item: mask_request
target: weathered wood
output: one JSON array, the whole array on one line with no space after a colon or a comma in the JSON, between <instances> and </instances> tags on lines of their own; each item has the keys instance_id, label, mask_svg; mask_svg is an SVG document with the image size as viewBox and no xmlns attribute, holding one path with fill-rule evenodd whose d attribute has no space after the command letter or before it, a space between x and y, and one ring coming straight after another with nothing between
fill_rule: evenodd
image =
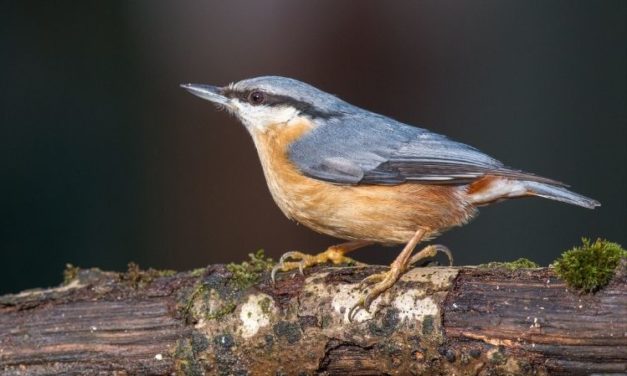
<instances>
[{"instance_id":1,"label":"weathered wood","mask_svg":"<svg viewBox=\"0 0 627 376\"><path fill-rule=\"evenodd\" d=\"M66 286L47 290L36 290L0 297L0 373L8 375L79 374L123 374L326 375L348 374L353 375L400 374L452 375L541 374L586 375L592 373L627 373L627 267L624 261L611 284L593 295L582 295L569 289L548 268L518 270L428 267L410 270L391 290L373 302L372 314L360 310L352 323L347 319L348 311L358 298L357 282L380 267L313 268L304 277L294 273L285 275L273 286L265 273L254 286L244 287L223 265L210 266L200 274L192 272L163 276L156 272L117 273L83 270Z\"/></svg>"}]
</instances>

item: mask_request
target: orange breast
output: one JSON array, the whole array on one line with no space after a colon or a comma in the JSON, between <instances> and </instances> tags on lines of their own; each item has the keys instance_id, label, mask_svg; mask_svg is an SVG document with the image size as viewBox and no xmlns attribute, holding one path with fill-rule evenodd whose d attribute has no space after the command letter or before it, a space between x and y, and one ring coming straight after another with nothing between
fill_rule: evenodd
<instances>
[{"instance_id":1,"label":"orange breast","mask_svg":"<svg viewBox=\"0 0 627 376\"><path fill-rule=\"evenodd\" d=\"M465 187L426 185L408 183L392 186L368 185L339 185L310 178L302 174L286 155L290 144L312 129L312 124L304 117L285 124L272 125L262 132L253 132L253 136L271 194L285 215L319 232L343 239L372 241L387 244L406 243L419 228L427 230L430 238L451 227L465 223L474 215L475 209L465 201Z\"/></svg>"}]
</instances>

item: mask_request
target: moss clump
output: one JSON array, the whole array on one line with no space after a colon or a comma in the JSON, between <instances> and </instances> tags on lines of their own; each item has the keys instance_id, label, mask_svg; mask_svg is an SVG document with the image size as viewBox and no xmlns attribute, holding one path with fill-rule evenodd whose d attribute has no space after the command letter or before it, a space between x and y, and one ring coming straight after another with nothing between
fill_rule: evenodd
<instances>
[{"instance_id":1,"label":"moss clump","mask_svg":"<svg viewBox=\"0 0 627 376\"><path fill-rule=\"evenodd\" d=\"M191 271L190 270L190 275L193 277L199 277L203 275L207 269L205 268L198 268Z\"/></svg>"},{"instance_id":2,"label":"moss clump","mask_svg":"<svg viewBox=\"0 0 627 376\"><path fill-rule=\"evenodd\" d=\"M167 277L175 275L177 271L169 270L158 270L151 268L143 270L135 263L131 261L128 265L127 272L125 273L120 273L119 277L120 281L129 283L133 288L139 288L151 283L154 279L162 277Z\"/></svg>"},{"instance_id":3,"label":"moss clump","mask_svg":"<svg viewBox=\"0 0 627 376\"><path fill-rule=\"evenodd\" d=\"M509 270L514 270L530 268L536 268L540 267L540 265L528 259L524 258L520 258L510 262L491 262L486 264L482 264L477 267L484 268L491 268L489 269L497 268L501 268Z\"/></svg>"},{"instance_id":4,"label":"moss clump","mask_svg":"<svg viewBox=\"0 0 627 376\"><path fill-rule=\"evenodd\" d=\"M618 244L606 240L598 239L593 243L588 239L582 238L583 245L564 252L552 265L560 278L566 281L569 286L587 293L596 291L608 284L614 275L616 268L619 264L621 258L627 258L627 251Z\"/></svg>"},{"instance_id":5,"label":"moss clump","mask_svg":"<svg viewBox=\"0 0 627 376\"><path fill-rule=\"evenodd\" d=\"M239 289L245 289L256 283L259 279L262 273L270 270L274 264L272 258L266 258L263 250L260 250L255 253L249 254L250 261L245 261L240 264L231 263L226 266L227 270L233 275L229 281L230 284Z\"/></svg>"},{"instance_id":6,"label":"moss clump","mask_svg":"<svg viewBox=\"0 0 627 376\"><path fill-rule=\"evenodd\" d=\"M238 264L233 263L226 265L227 273L220 268L216 269L217 273L208 272L206 268L201 268L191 271L190 275L198 278L195 285L190 291L180 302L179 309L186 322L194 322L201 318L208 320L219 320L235 311L239 299L243 290L255 284L263 273L271 269L273 265L272 259L265 257L263 250L249 254L249 260ZM209 303L213 301L221 302L217 307Z\"/></svg>"},{"instance_id":7,"label":"moss clump","mask_svg":"<svg viewBox=\"0 0 627 376\"><path fill-rule=\"evenodd\" d=\"M63 285L67 285L77 278L80 270L80 268L69 263L67 263L65 268L63 272Z\"/></svg>"},{"instance_id":8,"label":"moss clump","mask_svg":"<svg viewBox=\"0 0 627 376\"><path fill-rule=\"evenodd\" d=\"M149 269L149 272L154 274L153 275L156 277L169 277L173 276L177 274L177 271L168 269L160 270Z\"/></svg>"}]
</instances>

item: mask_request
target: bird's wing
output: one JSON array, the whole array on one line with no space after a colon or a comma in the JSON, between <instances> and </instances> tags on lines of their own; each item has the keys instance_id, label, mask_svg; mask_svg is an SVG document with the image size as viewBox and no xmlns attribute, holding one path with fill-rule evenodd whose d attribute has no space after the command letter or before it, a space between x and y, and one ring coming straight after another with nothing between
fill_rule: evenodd
<instances>
[{"instance_id":1,"label":"bird's wing","mask_svg":"<svg viewBox=\"0 0 627 376\"><path fill-rule=\"evenodd\" d=\"M368 116L350 115L331 119L317 127L290 146L289 155L292 162L306 175L314 178L339 184L369 184L390 185L408 182L417 182L425 184L467 184L486 175L502 176L557 185L564 185L559 182L505 167L502 163L470 146L450 140L444 136L419 128L400 123L383 116L369 113Z\"/></svg>"}]
</instances>

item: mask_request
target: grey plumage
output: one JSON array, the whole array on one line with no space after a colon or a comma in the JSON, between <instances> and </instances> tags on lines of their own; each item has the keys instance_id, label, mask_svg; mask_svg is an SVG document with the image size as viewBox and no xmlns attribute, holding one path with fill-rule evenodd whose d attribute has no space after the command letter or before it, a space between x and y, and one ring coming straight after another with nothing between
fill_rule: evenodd
<instances>
[{"instance_id":1,"label":"grey plumage","mask_svg":"<svg viewBox=\"0 0 627 376\"><path fill-rule=\"evenodd\" d=\"M601 205L598 201L570 191L562 187L530 181L522 181L522 183L528 191L532 195L566 203L592 209Z\"/></svg>"},{"instance_id":2,"label":"grey plumage","mask_svg":"<svg viewBox=\"0 0 627 376\"><path fill-rule=\"evenodd\" d=\"M351 113L347 111L341 116L327 120L292 145L289 152L290 159L308 176L340 184L398 184L406 182L418 182L428 184L467 184L487 174L542 182L558 185L562 183L505 167L502 163L470 146L450 140L444 136L426 130L401 123L389 118L353 107Z\"/></svg>"},{"instance_id":3,"label":"grey plumage","mask_svg":"<svg viewBox=\"0 0 627 376\"><path fill-rule=\"evenodd\" d=\"M309 177L337 184L358 185L362 184L389 185L412 183L448 185L462 185L471 183L487 175L498 176L527 183L528 193L586 207L599 206L598 202L566 190L564 183L507 167L497 160L468 145L454 141L425 129L404 124L382 115L359 108L305 83L289 78L273 76L265 76L241 81L225 88L221 95L238 97L244 100L250 92L259 90L269 95L268 106L288 106L297 110L301 115L310 117L316 125L311 131L289 146L288 157L300 171Z\"/></svg>"}]
</instances>

